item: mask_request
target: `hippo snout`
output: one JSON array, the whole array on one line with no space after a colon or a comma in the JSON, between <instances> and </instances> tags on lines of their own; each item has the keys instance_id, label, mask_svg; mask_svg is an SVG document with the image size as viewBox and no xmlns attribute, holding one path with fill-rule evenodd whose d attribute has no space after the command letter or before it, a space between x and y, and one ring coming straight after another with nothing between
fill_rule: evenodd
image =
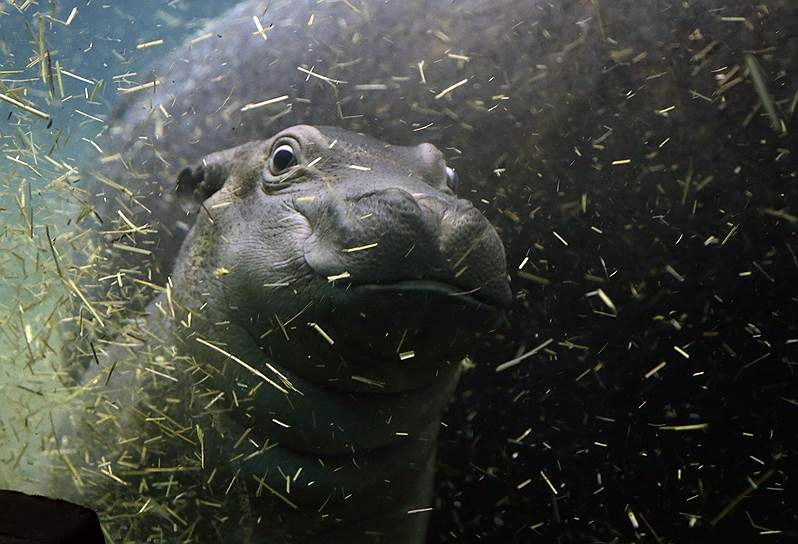
<instances>
[{"instance_id":1,"label":"hippo snout","mask_svg":"<svg viewBox=\"0 0 798 544\"><path fill-rule=\"evenodd\" d=\"M496 306L506 306L510 300L510 291L507 284L504 251L500 238L490 223L470 202L436 191L390 186L344 196L332 192L314 200L311 205L298 208L311 225L312 234L304 242L304 255L307 265L315 274L325 277L339 287L374 285L382 286L412 281L451 288L452 292L466 293L485 303Z\"/></svg>"}]
</instances>

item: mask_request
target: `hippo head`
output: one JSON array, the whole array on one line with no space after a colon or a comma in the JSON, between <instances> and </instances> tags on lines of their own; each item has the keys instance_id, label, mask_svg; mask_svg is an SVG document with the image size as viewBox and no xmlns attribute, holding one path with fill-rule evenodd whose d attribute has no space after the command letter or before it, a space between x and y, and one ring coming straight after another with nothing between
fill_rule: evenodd
<instances>
[{"instance_id":1,"label":"hippo head","mask_svg":"<svg viewBox=\"0 0 798 544\"><path fill-rule=\"evenodd\" d=\"M348 391L404 391L430 383L443 366L455 366L473 345L476 333L490 331L510 299L503 245L493 227L470 202L457 197L457 177L436 147L427 143L409 147L394 146L338 128L297 125L266 139L209 155L201 164L181 171L176 188L179 198L198 212L197 222L184 243L171 282L175 298L193 314L193 334L205 335L236 353L243 340L256 344L263 355L293 375Z\"/></svg>"}]
</instances>

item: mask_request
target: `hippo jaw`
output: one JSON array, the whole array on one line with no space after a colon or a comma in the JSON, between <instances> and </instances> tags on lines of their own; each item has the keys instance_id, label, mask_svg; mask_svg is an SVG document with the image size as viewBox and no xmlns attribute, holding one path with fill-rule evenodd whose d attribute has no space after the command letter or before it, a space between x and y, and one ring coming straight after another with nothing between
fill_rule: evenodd
<instances>
[{"instance_id":1,"label":"hippo jaw","mask_svg":"<svg viewBox=\"0 0 798 544\"><path fill-rule=\"evenodd\" d=\"M368 353L368 367L363 371L376 376L389 375L389 368L406 368L410 364L427 368L431 377L440 366L456 363L464 357L474 340L474 335L495 328L501 319L502 310L499 306L487 304L465 291L449 284L432 280L406 280L394 282L354 285L339 288L343 295L341 302L335 303L326 320L325 330L337 341L338 353L350 362L363 361L363 354ZM389 382L396 387L405 380L395 375ZM413 382L402 387L415 387L419 383Z\"/></svg>"}]
</instances>

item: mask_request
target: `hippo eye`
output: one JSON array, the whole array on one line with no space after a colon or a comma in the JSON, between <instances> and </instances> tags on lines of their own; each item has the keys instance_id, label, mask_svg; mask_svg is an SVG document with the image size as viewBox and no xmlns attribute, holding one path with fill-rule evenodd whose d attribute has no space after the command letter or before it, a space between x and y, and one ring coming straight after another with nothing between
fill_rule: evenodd
<instances>
[{"instance_id":1,"label":"hippo eye","mask_svg":"<svg viewBox=\"0 0 798 544\"><path fill-rule=\"evenodd\" d=\"M446 177L446 181L447 185L452 191L457 192L459 188L459 178L457 174L453 168L446 166L445 171Z\"/></svg>"},{"instance_id":2,"label":"hippo eye","mask_svg":"<svg viewBox=\"0 0 798 544\"><path fill-rule=\"evenodd\" d=\"M271 160L272 172L275 174L279 174L290 167L297 164L295 152L290 144L281 144L273 150Z\"/></svg>"}]
</instances>

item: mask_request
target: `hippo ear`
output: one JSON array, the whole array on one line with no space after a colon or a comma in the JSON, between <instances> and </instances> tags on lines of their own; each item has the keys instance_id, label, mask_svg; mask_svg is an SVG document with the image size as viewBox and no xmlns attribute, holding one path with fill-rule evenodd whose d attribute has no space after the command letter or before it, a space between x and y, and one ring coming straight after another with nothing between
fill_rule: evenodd
<instances>
[{"instance_id":1,"label":"hippo ear","mask_svg":"<svg viewBox=\"0 0 798 544\"><path fill-rule=\"evenodd\" d=\"M178 201L183 209L188 213L196 212L200 207L202 202L219 190L223 185L227 177L227 168L202 161L205 163L183 169L178 175L175 190Z\"/></svg>"},{"instance_id":2,"label":"hippo ear","mask_svg":"<svg viewBox=\"0 0 798 544\"><path fill-rule=\"evenodd\" d=\"M251 142L246 144L207 155L199 164L184 169L178 174L175 188L175 192L179 203L188 213L197 212L204 201L218 191L224 184L228 178L236 161L243 154L254 148L260 142Z\"/></svg>"}]
</instances>

